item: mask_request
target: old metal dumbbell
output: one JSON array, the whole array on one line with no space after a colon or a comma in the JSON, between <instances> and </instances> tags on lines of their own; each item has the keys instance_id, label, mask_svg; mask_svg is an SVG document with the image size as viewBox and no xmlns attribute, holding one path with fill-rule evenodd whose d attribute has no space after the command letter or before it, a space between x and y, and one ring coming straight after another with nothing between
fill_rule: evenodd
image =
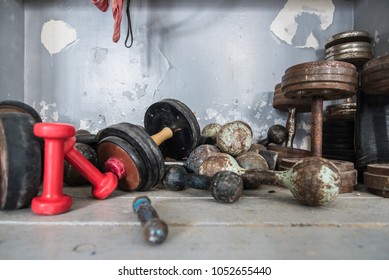
<instances>
[{"instance_id":1,"label":"old metal dumbbell","mask_svg":"<svg viewBox=\"0 0 389 280\"><path fill-rule=\"evenodd\" d=\"M62 192L63 183L63 177L64 159L77 169L92 185L92 193L95 198L104 199L110 195L116 188L118 179L121 177L121 173L108 172L103 174L87 159L74 148L75 138L75 129L71 124L57 123L38 123L34 125L34 134L44 139L44 163L43 190L42 194L34 198L31 205L32 211L37 214L44 215L53 215L62 213L68 211L72 205L72 198Z\"/></svg>"},{"instance_id":2,"label":"old metal dumbbell","mask_svg":"<svg viewBox=\"0 0 389 280\"><path fill-rule=\"evenodd\" d=\"M221 171L216 173L211 177L188 172L183 166L173 165L168 167L165 175L163 179L163 183L166 189L174 191L180 191L187 187L196 189L209 190L213 197L219 202L228 203L232 203L238 200L242 194L243 190L243 181L239 175L231 171Z\"/></svg>"},{"instance_id":3,"label":"old metal dumbbell","mask_svg":"<svg viewBox=\"0 0 389 280\"><path fill-rule=\"evenodd\" d=\"M172 99L165 99L151 105L145 113L144 128L140 126L128 123L121 123L110 126L100 131L97 135L98 144L97 151L98 158L106 171L114 170L118 166L122 166L125 170L125 176L119 182L119 186L125 190L134 190L145 191L155 186L165 173L164 157L176 159L181 159L187 156L197 145L200 138L200 129L196 118L190 109L180 101Z\"/></svg>"},{"instance_id":4,"label":"old metal dumbbell","mask_svg":"<svg viewBox=\"0 0 389 280\"><path fill-rule=\"evenodd\" d=\"M158 213L151 204L150 198L146 196L139 196L134 199L132 207L134 212L136 213L139 221L140 221L143 228L143 236L145 240L152 244L159 244L165 241L168 235L168 225L164 221L160 219Z\"/></svg>"},{"instance_id":5,"label":"old metal dumbbell","mask_svg":"<svg viewBox=\"0 0 389 280\"><path fill-rule=\"evenodd\" d=\"M347 62L339 61L317 61L298 64L288 68L282 78L282 82L281 87L286 97L298 99L311 99L311 148L312 156L322 156L322 138L323 112L323 101L328 100L343 99L355 95L358 84L358 74L354 65Z\"/></svg>"},{"instance_id":6,"label":"old metal dumbbell","mask_svg":"<svg viewBox=\"0 0 389 280\"><path fill-rule=\"evenodd\" d=\"M274 125L273 125L268 129L266 138L259 141L258 143L265 146L266 147L271 143L277 144L278 145L283 143L287 141L288 136L288 132L286 128L282 125L278 124Z\"/></svg>"},{"instance_id":7,"label":"old metal dumbbell","mask_svg":"<svg viewBox=\"0 0 389 280\"><path fill-rule=\"evenodd\" d=\"M335 165L329 161L320 157L307 157L297 163L288 171L275 171L254 169L248 170L241 168L234 159L234 158L227 154L222 153L211 157L204 161L200 168L200 174L211 176L221 170L229 170L241 175L244 183L244 187L250 189L256 188L263 184L270 184L283 186L289 189L297 200L304 205L317 206L326 205L335 200L339 193L340 179L339 171Z\"/></svg>"}]
</instances>

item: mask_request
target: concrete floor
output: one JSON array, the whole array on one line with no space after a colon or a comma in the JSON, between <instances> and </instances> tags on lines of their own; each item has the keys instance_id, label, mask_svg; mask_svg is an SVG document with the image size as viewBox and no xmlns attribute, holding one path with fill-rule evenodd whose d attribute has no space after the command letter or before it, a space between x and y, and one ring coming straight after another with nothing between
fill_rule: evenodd
<instances>
[{"instance_id":1,"label":"concrete floor","mask_svg":"<svg viewBox=\"0 0 389 280\"><path fill-rule=\"evenodd\" d=\"M303 260L308 259L389 259L389 200L369 194L360 185L353 193L341 194L331 205L324 207L312 207L300 205L286 188L275 186L262 186L257 190L246 190L241 198L233 204L223 204L216 202L207 191L189 189L179 192L168 192L160 186L146 193L117 191L108 199L100 202L91 197L89 185L83 187L65 187L63 192L73 197L73 206L69 212L53 216L41 216L34 214L28 209L0 212L0 259L75 259L99 260L104 259L254 259L282 260L291 259ZM149 196L160 217L169 224L169 236L163 244L153 245L146 243L142 236L142 228L131 207L135 197L142 194Z\"/></svg>"}]
</instances>

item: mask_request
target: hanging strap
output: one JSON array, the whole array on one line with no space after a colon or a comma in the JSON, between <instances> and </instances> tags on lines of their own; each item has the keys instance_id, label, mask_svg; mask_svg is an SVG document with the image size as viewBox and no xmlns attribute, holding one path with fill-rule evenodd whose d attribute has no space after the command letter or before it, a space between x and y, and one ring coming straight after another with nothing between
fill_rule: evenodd
<instances>
[{"instance_id":1,"label":"hanging strap","mask_svg":"<svg viewBox=\"0 0 389 280\"><path fill-rule=\"evenodd\" d=\"M127 34L126 36L125 43L125 47L130 48L133 44L133 34L131 21L130 10L130 0L127 0L126 13L128 24ZM128 40L130 36L130 43L128 46Z\"/></svg>"},{"instance_id":2,"label":"hanging strap","mask_svg":"<svg viewBox=\"0 0 389 280\"><path fill-rule=\"evenodd\" d=\"M92 3L99 9L103 12L106 12L108 10L109 4L109 0L91 0Z\"/></svg>"}]
</instances>

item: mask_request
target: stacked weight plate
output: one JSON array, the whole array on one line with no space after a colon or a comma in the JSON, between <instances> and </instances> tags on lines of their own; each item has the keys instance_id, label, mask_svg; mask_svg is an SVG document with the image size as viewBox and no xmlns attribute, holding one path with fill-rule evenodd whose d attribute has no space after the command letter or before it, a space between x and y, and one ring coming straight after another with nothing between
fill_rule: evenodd
<instances>
[{"instance_id":1,"label":"stacked weight plate","mask_svg":"<svg viewBox=\"0 0 389 280\"><path fill-rule=\"evenodd\" d=\"M282 89L286 97L298 99L309 99L312 103L311 117L312 121L311 134L311 147L312 155L318 156L322 156L322 150L323 100L332 100L348 98L353 96L356 92L358 84L358 73L355 66L350 63L339 61L318 61L314 62L303 63L293 66L287 69L282 79Z\"/></svg>"},{"instance_id":2,"label":"stacked weight plate","mask_svg":"<svg viewBox=\"0 0 389 280\"><path fill-rule=\"evenodd\" d=\"M327 106L325 120L323 123L323 157L330 159L347 161L355 163L356 157L354 146L354 119L356 111L356 103L350 102L351 103L336 104Z\"/></svg>"},{"instance_id":3,"label":"stacked weight plate","mask_svg":"<svg viewBox=\"0 0 389 280\"><path fill-rule=\"evenodd\" d=\"M389 164L371 164L367 165L367 170L364 174L364 184L366 185L370 193L376 194L382 196L386 198L389 198Z\"/></svg>"},{"instance_id":4,"label":"stacked weight plate","mask_svg":"<svg viewBox=\"0 0 389 280\"><path fill-rule=\"evenodd\" d=\"M331 162L335 164L339 171L341 179L341 184L339 189L339 193L348 193L352 192L354 188L357 184L357 170L354 169L354 164L351 162L344 161L338 160L331 160ZM280 166L280 170L281 170L285 171L290 169L301 159L295 158L284 158L281 162Z\"/></svg>"},{"instance_id":5,"label":"stacked weight plate","mask_svg":"<svg viewBox=\"0 0 389 280\"><path fill-rule=\"evenodd\" d=\"M336 34L329 38L325 46L325 60L332 60L348 62L354 64L358 68L362 66L373 57L372 51L371 38L370 34L368 32L360 30L353 30Z\"/></svg>"},{"instance_id":6,"label":"stacked weight plate","mask_svg":"<svg viewBox=\"0 0 389 280\"><path fill-rule=\"evenodd\" d=\"M361 75L361 79L362 85L364 89L367 94L389 94L389 55L384 55L386 56L381 56L373 59L367 62L364 66Z\"/></svg>"}]
</instances>

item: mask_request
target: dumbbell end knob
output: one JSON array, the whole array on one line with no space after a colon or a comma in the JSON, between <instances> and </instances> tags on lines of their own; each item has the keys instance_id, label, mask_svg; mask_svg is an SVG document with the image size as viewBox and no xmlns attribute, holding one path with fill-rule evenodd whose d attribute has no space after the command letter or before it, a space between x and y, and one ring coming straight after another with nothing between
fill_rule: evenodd
<instances>
[{"instance_id":1,"label":"dumbbell end knob","mask_svg":"<svg viewBox=\"0 0 389 280\"><path fill-rule=\"evenodd\" d=\"M159 244L165 241L168 235L168 227L166 223L162 220L154 218L149 221L144 225L143 234L146 241L152 244Z\"/></svg>"},{"instance_id":2,"label":"dumbbell end knob","mask_svg":"<svg viewBox=\"0 0 389 280\"><path fill-rule=\"evenodd\" d=\"M101 200L106 198L112 194L117 187L118 183L118 179L115 174L111 172L108 172L103 174L103 179L99 185L92 188L92 195L96 198Z\"/></svg>"},{"instance_id":3,"label":"dumbbell end knob","mask_svg":"<svg viewBox=\"0 0 389 280\"><path fill-rule=\"evenodd\" d=\"M113 173L117 176L118 180L123 179L127 174L125 167L121 159L114 157L110 157L104 164L104 168L105 170Z\"/></svg>"},{"instance_id":4,"label":"dumbbell end knob","mask_svg":"<svg viewBox=\"0 0 389 280\"><path fill-rule=\"evenodd\" d=\"M53 215L60 214L66 212L71 208L72 204L72 198L69 196L64 194L56 197L51 196L47 198L48 197L42 196L36 197L32 200L31 207L32 211L36 214L43 215Z\"/></svg>"},{"instance_id":5,"label":"dumbbell end knob","mask_svg":"<svg viewBox=\"0 0 389 280\"><path fill-rule=\"evenodd\" d=\"M132 207L135 213L139 213L138 212L139 207L143 204L151 204L151 200L146 196L139 196L134 199Z\"/></svg>"}]
</instances>

